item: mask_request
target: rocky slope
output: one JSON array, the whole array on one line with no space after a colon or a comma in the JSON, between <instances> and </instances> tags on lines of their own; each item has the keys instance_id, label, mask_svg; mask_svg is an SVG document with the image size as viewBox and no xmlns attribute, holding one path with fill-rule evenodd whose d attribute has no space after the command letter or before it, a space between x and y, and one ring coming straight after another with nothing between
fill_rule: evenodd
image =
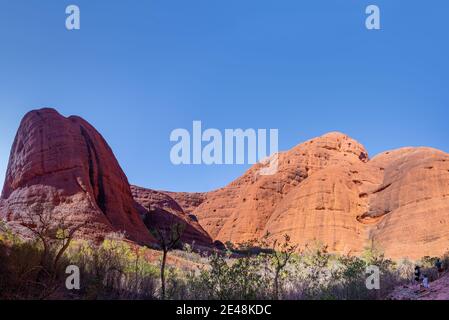
<instances>
[{"instance_id":1,"label":"rocky slope","mask_svg":"<svg viewBox=\"0 0 449 320\"><path fill-rule=\"evenodd\" d=\"M279 171L273 176L258 175L261 165L254 166L241 177L224 188L203 195L204 199L192 212L198 217L201 224L216 241L237 243L260 237L269 232L271 239L278 239L288 233L293 241L303 246L317 241L326 244L332 251L357 254L373 245L383 250L388 256L396 258L404 257L417 258L427 255L440 255L449 248L449 154L430 148L406 148L383 153L370 160L364 147L354 140L341 133L330 133L299 145L292 150L279 154Z\"/></svg>"},{"instance_id":2,"label":"rocky slope","mask_svg":"<svg viewBox=\"0 0 449 320\"><path fill-rule=\"evenodd\" d=\"M131 186L132 193L134 198L139 205L139 211L143 219L146 226L151 230L151 228L156 228L170 231L170 227L178 223L184 224L185 228L181 239L184 242L198 244L204 246L212 246L212 239L199 224L195 216L187 214L179 204L175 200L165 193L149 189L142 188L135 186Z\"/></svg>"},{"instance_id":3,"label":"rocky slope","mask_svg":"<svg viewBox=\"0 0 449 320\"><path fill-rule=\"evenodd\" d=\"M323 169L333 166L348 166L354 164L364 164L368 159L367 151L360 144L346 136L338 133L331 133L319 138L308 141L286 152L279 154L279 165L277 174L267 176L259 175L262 165L257 165L252 168L241 177L226 187L208 194L205 201L194 211L203 226L212 236L221 241L241 242L261 237L268 231L274 236L289 233L293 241L298 242L308 241L311 237L307 236L304 231L318 238L322 235L330 236L334 233L346 232L346 228L336 229L321 218L329 217L333 220L339 220L344 219L347 207L343 207L337 212L332 207L326 208L333 212L327 214L325 208L320 208L325 205L323 196L328 196L334 202L339 201L332 192L338 192L343 197L347 197L346 190L335 189L331 180L326 181L323 177L318 178L320 173ZM348 218L348 223L354 228L347 237L357 241L357 222L354 215L353 219ZM301 198L305 198L308 194L313 197L310 206L300 207L308 203ZM310 224L304 224L300 215L308 217ZM342 216L332 218L333 214L339 214L340 211ZM283 212L290 208L295 212ZM330 179L338 179L330 174ZM315 224L319 229L313 230ZM302 200L296 201L295 196Z\"/></svg>"},{"instance_id":4,"label":"rocky slope","mask_svg":"<svg viewBox=\"0 0 449 320\"><path fill-rule=\"evenodd\" d=\"M144 243L152 240L139 214L132 196L127 178L121 169L110 148L104 139L89 123L78 117L65 118L53 109L41 109L27 114L22 121L13 144L2 194L1 216L12 224L33 213L32 208L37 204L49 210L57 217L62 216L75 225L87 223L82 229L83 236L100 240L107 232L124 231L130 239Z\"/></svg>"},{"instance_id":5,"label":"rocky slope","mask_svg":"<svg viewBox=\"0 0 449 320\"><path fill-rule=\"evenodd\" d=\"M162 192L131 186L106 142L94 128L79 117L65 118L52 109L43 109L28 113L22 121L12 148L6 179L0 201L0 217L14 225L37 204L50 208L56 216L68 214L73 224L87 223L82 230L84 236L99 239L109 232L122 231L132 240L142 243L154 242L147 229L165 228L173 222L186 223L186 231L182 240L209 246L213 241L237 243L259 238L268 233L271 239L279 239L288 233L293 242L303 246L317 241L328 245L331 251L358 254L367 247L374 245L393 258L407 257L412 259L443 254L449 247L449 154L430 148L405 148L383 153L370 160L364 146L344 134L335 132L310 140L279 154L278 169L274 175L261 175L264 164L258 164L224 188L206 193L192 193Z\"/></svg>"},{"instance_id":6,"label":"rocky slope","mask_svg":"<svg viewBox=\"0 0 449 320\"><path fill-rule=\"evenodd\" d=\"M194 241L203 245L211 245L211 239L193 218L189 217L177 203L167 195L154 191L135 187L131 190L128 180L117 161L112 151L104 139L89 123L78 117L73 116L66 118L53 109L42 109L28 113L21 122L11 152L6 178L0 200L0 218L7 221L12 228L19 229L21 224L38 221L37 212L48 212L53 220L63 219L73 226L83 225L80 236L87 239L101 240L110 232L123 232L128 239L145 244L155 243L155 239L150 235L149 228L165 228L173 219L187 225L183 239L186 243Z\"/></svg>"},{"instance_id":7,"label":"rocky slope","mask_svg":"<svg viewBox=\"0 0 449 320\"><path fill-rule=\"evenodd\" d=\"M381 183L374 189L368 190L368 209L361 219L374 219L379 221L370 230L370 238L381 246L390 256L399 257L405 254L410 257L416 258L428 255L440 255L449 249L449 154L430 148L405 148L384 153L373 158L370 164L383 172Z\"/></svg>"}]
</instances>

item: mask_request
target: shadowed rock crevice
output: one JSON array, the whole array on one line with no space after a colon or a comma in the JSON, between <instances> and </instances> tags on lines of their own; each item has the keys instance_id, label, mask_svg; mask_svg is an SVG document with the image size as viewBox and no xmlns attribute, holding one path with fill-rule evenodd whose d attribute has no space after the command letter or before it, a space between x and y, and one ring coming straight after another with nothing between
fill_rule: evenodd
<instances>
[{"instance_id":1,"label":"shadowed rock crevice","mask_svg":"<svg viewBox=\"0 0 449 320\"><path fill-rule=\"evenodd\" d=\"M373 190L373 194L379 193L385 190L391 186L393 184L391 183L384 185L374 191Z\"/></svg>"},{"instance_id":2,"label":"shadowed rock crevice","mask_svg":"<svg viewBox=\"0 0 449 320\"><path fill-rule=\"evenodd\" d=\"M181 224L185 226L184 232L181 238L181 241L187 243L195 243L204 246L212 246L212 239L201 226L195 216L191 214L187 214L179 204L168 194L164 192L142 188L135 186L131 186L133 196L137 203L139 212L149 230L154 229L169 230L175 224Z\"/></svg>"},{"instance_id":3,"label":"shadowed rock crevice","mask_svg":"<svg viewBox=\"0 0 449 320\"><path fill-rule=\"evenodd\" d=\"M88 161L89 177L91 185L95 193L96 202L99 207L103 213L106 213L106 195L104 187L102 167L99 162L100 162L95 146L91 138L88 133L84 127L80 126L80 130L83 137L85 141L88 155ZM96 170L97 174L95 175Z\"/></svg>"}]
</instances>

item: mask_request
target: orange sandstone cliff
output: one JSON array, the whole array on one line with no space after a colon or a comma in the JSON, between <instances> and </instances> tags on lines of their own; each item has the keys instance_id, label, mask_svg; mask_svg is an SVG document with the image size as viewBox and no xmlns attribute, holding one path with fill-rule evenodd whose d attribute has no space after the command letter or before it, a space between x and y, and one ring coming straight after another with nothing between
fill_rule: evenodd
<instances>
[{"instance_id":1,"label":"orange sandstone cliff","mask_svg":"<svg viewBox=\"0 0 449 320\"><path fill-rule=\"evenodd\" d=\"M214 241L237 243L260 238L268 233L271 239L279 239L288 234L293 242L302 246L315 242L328 245L331 251L350 254L359 254L366 248L374 245L391 258L407 257L412 259L443 254L449 247L449 155L433 148L404 148L380 154L371 159L362 145L344 134L333 132L300 144L288 151L279 153L279 164L277 173L268 176L259 174L263 164L257 164L226 187L206 193L166 192L131 186L106 141L90 124L78 117L65 118L52 108L29 112L23 119L11 150L10 160L0 201L0 218L13 225L35 204L52 206L55 215L66 213L74 223L84 223L82 237L100 239L110 232L122 231L129 239L141 243L153 243L150 228L168 228L172 222L181 222L187 226L182 241L198 243L203 246L211 246Z\"/></svg>"}]
</instances>

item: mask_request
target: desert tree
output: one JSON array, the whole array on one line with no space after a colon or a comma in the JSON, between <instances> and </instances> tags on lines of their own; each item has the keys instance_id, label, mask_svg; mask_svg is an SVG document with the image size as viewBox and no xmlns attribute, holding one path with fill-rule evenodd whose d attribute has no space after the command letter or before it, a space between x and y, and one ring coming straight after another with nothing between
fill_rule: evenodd
<instances>
[{"instance_id":1,"label":"desert tree","mask_svg":"<svg viewBox=\"0 0 449 320\"><path fill-rule=\"evenodd\" d=\"M275 299L279 299L280 279L281 272L284 270L298 247L297 245L292 245L290 242L290 235L284 235L284 240L281 244L276 240L274 240L272 248L273 250L273 263L275 271L274 280L274 295Z\"/></svg>"},{"instance_id":2,"label":"desert tree","mask_svg":"<svg viewBox=\"0 0 449 320\"><path fill-rule=\"evenodd\" d=\"M186 226L185 223L180 222L176 220L174 215L172 215L164 225L156 226L151 226L149 229L151 234L156 240L159 246L162 251L162 256L160 268L161 292L161 299L165 301L166 295L166 279L165 274L166 264L168 252L174 249L179 245Z\"/></svg>"},{"instance_id":3,"label":"desert tree","mask_svg":"<svg viewBox=\"0 0 449 320\"><path fill-rule=\"evenodd\" d=\"M42 278L44 274L51 274L56 278L61 259L66 251L69 247L74 237L79 230L86 225L86 222L80 223L75 223L69 219L70 215L67 213L60 213L56 212L54 206L50 204L43 204L37 203L25 210L25 214L19 216L19 221L20 225L25 228L26 232L25 237L30 237L39 242L42 246L42 252L40 260L40 270L37 277L38 282Z\"/></svg>"},{"instance_id":4,"label":"desert tree","mask_svg":"<svg viewBox=\"0 0 449 320\"><path fill-rule=\"evenodd\" d=\"M261 247L269 248L270 263L273 271L273 298L277 300L280 298L281 280L282 273L284 272L288 264L291 260L298 247L297 245L292 245L291 242L290 236L286 234L283 237L283 241L279 241L278 238L272 241L268 241L270 234L267 232L264 236L260 242Z\"/></svg>"}]
</instances>

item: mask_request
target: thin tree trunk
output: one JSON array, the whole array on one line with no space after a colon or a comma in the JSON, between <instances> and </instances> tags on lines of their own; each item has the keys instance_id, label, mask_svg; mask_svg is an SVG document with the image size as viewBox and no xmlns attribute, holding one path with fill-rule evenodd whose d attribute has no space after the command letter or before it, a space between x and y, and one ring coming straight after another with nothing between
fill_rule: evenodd
<instances>
[{"instance_id":1,"label":"thin tree trunk","mask_svg":"<svg viewBox=\"0 0 449 320\"><path fill-rule=\"evenodd\" d=\"M164 249L163 254L161 266L161 299L164 300L165 300L165 268L167 255L167 251L165 250Z\"/></svg>"}]
</instances>

